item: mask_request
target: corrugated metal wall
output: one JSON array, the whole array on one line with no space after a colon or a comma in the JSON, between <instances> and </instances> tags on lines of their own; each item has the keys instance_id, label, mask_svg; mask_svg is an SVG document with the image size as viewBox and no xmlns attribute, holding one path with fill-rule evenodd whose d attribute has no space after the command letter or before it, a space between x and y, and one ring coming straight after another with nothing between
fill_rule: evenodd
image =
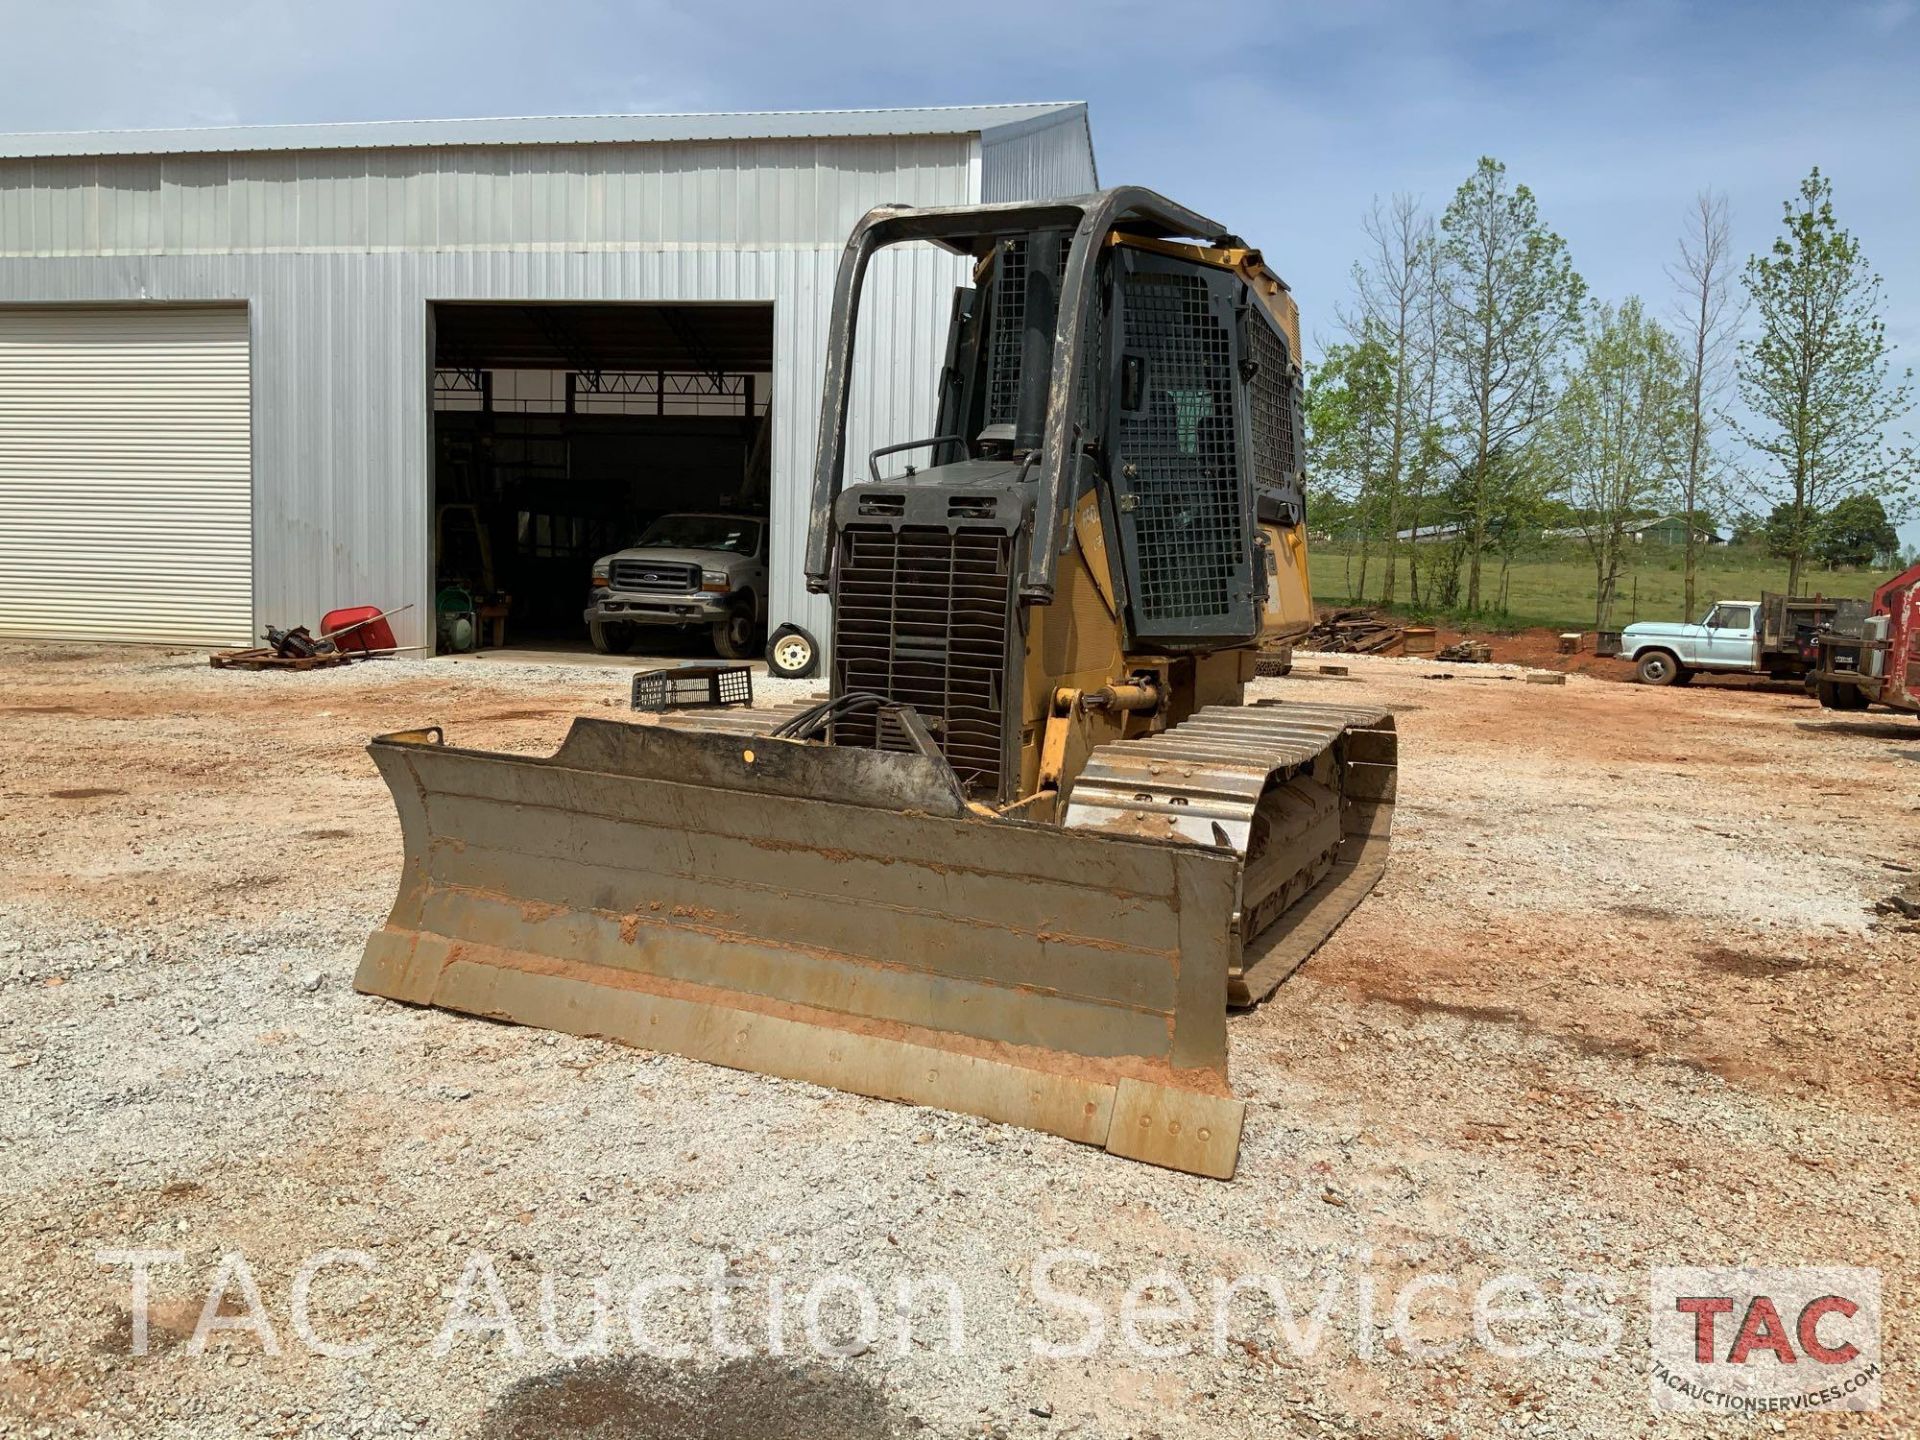
<instances>
[{"instance_id":1,"label":"corrugated metal wall","mask_svg":"<svg viewBox=\"0 0 1920 1440\"><path fill-rule=\"evenodd\" d=\"M962 136L843 140L477 147L407 150L301 151L14 161L0 166L0 255L26 256L390 250L623 249L719 244L740 246L839 243L859 214L881 200L933 205L961 200L971 140Z\"/></svg>"},{"instance_id":2,"label":"corrugated metal wall","mask_svg":"<svg viewBox=\"0 0 1920 1440\"><path fill-rule=\"evenodd\" d=\"M988 203L1084 194L1100 188L1085 109L1078 109L1059 116L986 134L981 142L981 200Z\"/></svg>"},{"instance_id":3,"label":"corrugated metal wall","mask_svg":"<svg viewBox=\"0 0 1920 1440\"><path fill-rule=\"evenodd\" d=\"M254 360L255 625L310 622L340 603L417 604L398 627L403 645L428 640L429 307L434 300L767 301L774 303L772 506L776 548L771 616L825 632L825 602L805 594L800 567L834 265L851 224L874 203L952 204L1041 182L1065 163L1040 157L1042 130L1022 140L1014 175L976 137L309 153L0 162L0 302L247 301ZM866 313L899 318L866 331L850 426L850 454L929 432L949 291L965 274L959 260L925 247L881 257L866 287ZM1086 149L1083 121L1056 129Z\"/></svg>"}]
</instances>

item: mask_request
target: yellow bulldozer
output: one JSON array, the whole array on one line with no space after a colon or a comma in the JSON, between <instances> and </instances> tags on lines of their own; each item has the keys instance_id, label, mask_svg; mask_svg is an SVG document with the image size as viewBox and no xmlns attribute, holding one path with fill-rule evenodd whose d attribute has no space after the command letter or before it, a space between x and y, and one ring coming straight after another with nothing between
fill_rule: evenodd
<instances>
[{"instance_id":1,"label":"yellow bulldozer","mask_svg":"<svg viewBox=\"0 0 1920 1440\"><path fill-rule=\"evenodd\" d=\"M1384 862L1397 776L1394 720L1379 708L1244 701L1258 658L1309 628L1298 308L1261 255L1215 222L1138 187L1043 203L873 210L854 229L838 271L807 539L806 582L832 604L827 694L776 708L680 711L653 723L581 717L550 758L446 745L438 727L380 736L369 747L398 805L406 858L396 905L368 943L355 983L361 991L1028 1126L1192 1173L1232 1176L1245 1108L1227 1086L1227 1010L1256 1003L1306 958L1372 887ZM852 464L846 441L863 279L884 246L930 242L967 258L973 283L955 293L932 437L902 437Z\"/></svg>"}]
</instances>

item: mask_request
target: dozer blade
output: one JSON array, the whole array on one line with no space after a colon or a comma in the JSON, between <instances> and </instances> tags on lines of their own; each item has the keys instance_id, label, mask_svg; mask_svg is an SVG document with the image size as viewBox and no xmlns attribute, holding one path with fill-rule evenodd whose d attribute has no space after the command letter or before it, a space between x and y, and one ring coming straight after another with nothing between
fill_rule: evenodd
<instances>
[{"instance_id":1,"label":"dozer blade","mask_svg":"<svg viewBox=\"0 0 1920 1440\"><path fill-rule=\"evenodd\" d=\"M399 894L387 923L370 938L354 984L361 992L672 1052L705 1061L1036 1128L1179 1170L1228 1179L1235 1167L1244 1109L1226 1087L1225 1003L1241 862L1232 851L1054 828L972 814L945 767L915 755L581 718L551 758L446 747L436 729L381 736L369 747L398 805L406 850Z\"/></svg>"}]
</instances>

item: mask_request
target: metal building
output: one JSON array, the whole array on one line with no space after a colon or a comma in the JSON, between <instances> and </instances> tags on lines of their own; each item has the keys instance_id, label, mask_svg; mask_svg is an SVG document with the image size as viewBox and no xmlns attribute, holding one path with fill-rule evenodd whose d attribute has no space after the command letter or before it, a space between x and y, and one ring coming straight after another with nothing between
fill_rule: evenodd
<instances>
[{"instance_id":1,"label":"metal building","mask_svg":"<svg viewBox=\"0 0 1920 1440\"><path fill-rule=\"evenodd\" d=\"M770 619L825 629L820 599L805 595L800 558L832 274L848 230L869 206L1033 199L1096 188L1086 106L1065 103L915 110L419 122L0 136L0 635L234 643L346 604L415 605L396 625L400 643L433 645L435 594L449 575L508 573L520 624L578 622L587 555L643 513L756 497L770 506ZM929 429L948 289L965 276L955 257L922 248L881 258L862 303L900 322L867 328L848 453Z\"/></svg>"}]
</instances>

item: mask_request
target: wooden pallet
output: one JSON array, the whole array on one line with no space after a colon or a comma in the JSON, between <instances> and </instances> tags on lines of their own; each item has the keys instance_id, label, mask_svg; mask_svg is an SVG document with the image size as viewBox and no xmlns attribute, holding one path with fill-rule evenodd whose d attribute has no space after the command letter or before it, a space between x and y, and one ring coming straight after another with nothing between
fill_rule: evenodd
<instances>
[{"instance_id":1,"label":"wooden pallet","mask_svg":"<svg viewBox=\"0 0 1920 1440\"><path fill-rule=\"evenodd\" d=\"M342 651L305 657L277 655L265 646L244 649L219 652L209 655L209 665L216 669L301 671L345 665L351 662L352 656Z\"/></svg>"}]
</instances>

